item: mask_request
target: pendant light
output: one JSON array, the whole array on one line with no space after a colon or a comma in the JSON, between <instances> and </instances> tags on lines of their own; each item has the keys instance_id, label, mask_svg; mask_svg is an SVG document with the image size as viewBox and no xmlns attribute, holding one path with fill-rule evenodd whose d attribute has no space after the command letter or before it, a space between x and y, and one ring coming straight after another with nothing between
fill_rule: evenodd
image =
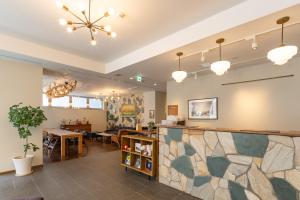
<instances>
[{"instance_id":1,"label":"pendant light","mask_svg":"<svg viewBox=\"0 0 300 200\"><path fill-rule=\"evenodd\" d=\"M211 69L215 74L220 76L224 74L230 67L231 63L229 61L223 60L222 59L222 53L221 44L226 40L223 38L221 38L215 41L217 42L215 43L219 44L219 56L220 60L215 62L211 64Z\"/></svg>"},{"instance_id":2,"label":"pendant light","mask_svg":"<svg viewBox=\"0 0 300 200\"><path fill-rule=\"evenodd\" d=\"M283 34L284 28L284 24L289 21L290 17L289 16L283 17L277 20L277 24L281 25L281 44L280 46L269 51L266 57L277 65L283 65L287 63L291 58L297 54L298 48L297 46L291 45L285 45L283 39L284 39Z\"/></svg>"},{"instance_id":3,"label":"pendant light","mask_svg":"<svg viewBox=\"0 0 300 200\"><path fill-rule=\"evenodd\" d=\"M178 71L174 71L172 74L172 78L178 83L182 82L187 76L187 72L186 71L182 71L181 68L181 61L180 57L184 54L182 52L178 52L176 55L179 57L178 62L179 60L179 64L178 66L179 70Z\"/></svg>"}]
</instances>

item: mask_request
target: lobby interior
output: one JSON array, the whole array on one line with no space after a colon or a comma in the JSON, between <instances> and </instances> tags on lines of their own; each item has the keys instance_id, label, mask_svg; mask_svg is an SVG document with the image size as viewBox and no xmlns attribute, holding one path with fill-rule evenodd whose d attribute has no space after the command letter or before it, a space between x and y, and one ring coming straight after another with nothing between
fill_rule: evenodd
<instances>
[{"instance_id":1,"label":"lobby interior","mask_svg":"<svg viewBox=\"0 0 300 200\"><path fill-rule=\"evenodd\" d=\"M0 200L63 200L67 199L84 200L109 199L232 200L300 200L300 96L298 92L300 83L300 59L298 49L300 45L300 0L261 0L188 0L184 1L130 0L55 0L39 2L32 0L20 1L0 1L0 89L2 96L0 106Z\"/></svg>"}]
</instances>

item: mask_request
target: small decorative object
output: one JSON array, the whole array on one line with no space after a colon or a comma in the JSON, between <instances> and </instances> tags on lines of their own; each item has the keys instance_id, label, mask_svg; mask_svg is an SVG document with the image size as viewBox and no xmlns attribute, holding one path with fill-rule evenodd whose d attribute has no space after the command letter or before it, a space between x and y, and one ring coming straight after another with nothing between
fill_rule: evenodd
<instances>
[{"instance_id":1,"label":"small decorative object","mask_svg":"<svg viewBox=\"0 0 300 200\"><path fill-rule=\"evenodd\" d=\"M142 127L140 123L137 123L136 126L136 130L138 131L142 130Z\"/></svg>"},{"instance_id":2,"label":"small decorative object","mask_svg":"<svg viewBox=\"0 0 300 200\"><path fill-rule=\"evenodd\" d=\"M142 149L141 151L141 143L135 143L135 152L141 153Z\"/></svg>"},{"instance_id":3,"label":"small decorative object","mask_svg":"<svg viewBox=\"0 0 300 200\"><path fill-rule=\"evenodd\" d=\"M13 159L16 171L16 176L23 176L32 173L32 162L34 155L27 155L28 150L32 149L35 153L39 148L38 146L34 144L29 142L28 139L32 134L30 129L35 128L41 125L43 121L47 120L44 114L44 111L39 108L41 107L23 106L21 102L20 104L14 105L9 109L8 117L13 126L18 129L18 133L20 138L24 140L24 146L23 144L24 151L24 155L15 157Z\"/></svg>"},{"instance_id":4,"label":"small decorative object","mask_svg":"<svg viewBox=\"0 0 300 200\"><path fill-rule=\"evenodd\" d=\"M141 168L141 160L138 156L138 158L136 158L135 163L135 167L139 169Z\"/></svg>"},{"instance_id":5,"label":"small decorative object","mask_svg":"<svg viewBox=\"0 0 300 200\"><path fill-rule=\"evenodd\" d=\"M152 154L152 145L146 145L146 148L147 156L151 156Z\"/></svg>"},{"instance_id":6,"label":"small decorative object","mask_svg":"<svg viewBox=\"0 0 300 200\"><path fill-rule=\"evenodd\" d=\"M148 122L148 131L153 131L154 127L155 127L155 123L153 121L149 121L151 122Z\"/></svg>"},{"instance_id":7,"label":"small decorative object","mask_svg":"<svg viewBox=\"0 0 300 200\"><path fill-rule=\"evenodd\" d=\"M124 150L128 150L128 145L124 145Z\"/></svg>"},{"instance_id":8,"label":"small decorative object","mask_svg":"<svg viewBox=\"0 0 300 200\"><path fill-rule=\"evenodd\" d=\"M155 117L155 110L149 110L149 119L154 119Z\"/></svg>"},{"instance_id":9,"label":"small decorative object","mask_svg":"<svg viewBox=\"0 0 300 200\"><path fill-rule=\"evenodd\" d=\"M145 166L146 169L150 171L152 170L152 160L150 159L146 159Z\"/></svg>"},{"instance_id":10,"label":"small decorative object","mask_svg":"<svg viewBox=\"0 0 300 200\"><path fill-rule=\"evenodd\" d=\"M218 117L218 113L217 109L218 99L215 97L216 98L197 99L188 101L188 118L197 120L199 119L216 120Z\"/></svg>"},{"instance_id":11,"label":"small decorative object","mask_svg":"<svg viewBox=\"0 0 300 200\"><path fill-rule=\"evenodd\" d=\"M125 162L126 165L130 165L131 159L131 155L128 153L126 157Z\"/></svg>"}]
</instances>

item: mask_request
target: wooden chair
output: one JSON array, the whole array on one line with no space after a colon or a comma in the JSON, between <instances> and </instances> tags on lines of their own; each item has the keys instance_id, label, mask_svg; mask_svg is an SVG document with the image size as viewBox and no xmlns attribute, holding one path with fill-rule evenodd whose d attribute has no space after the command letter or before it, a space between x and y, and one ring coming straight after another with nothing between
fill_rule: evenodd
<instances>
[{"instance_id":1,"label":"wooden chair","mask_svg":"<svg viewBox=\"0 0 300 200\"><path fill-rule=\"evenodd\" d=\"M123 135L127 135L129 134L128 130L124 130L120 129L118 132L118 134L114 135L111 137L111 141L112 143L116 143L120 149L121 147L121 138Z\"/></svg>"}]
</instances>

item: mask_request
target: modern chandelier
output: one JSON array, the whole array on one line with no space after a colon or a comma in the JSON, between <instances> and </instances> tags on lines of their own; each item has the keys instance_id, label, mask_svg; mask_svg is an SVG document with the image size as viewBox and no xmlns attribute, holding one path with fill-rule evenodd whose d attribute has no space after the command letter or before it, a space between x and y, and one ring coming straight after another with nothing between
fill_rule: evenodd
<instances>
[{"instance_id":1,"label":"modern chandelier","mask_svg":"<svg viewBox=\"0 0 300 200\"><path fill-rule=\"evenodd\" d=\"M119 101L120 99L120 94L118 94L114 91L112 91L112 95L110 96L106 96L105 98L105 102L112 101Z\"/></svg>"},{"instance_id":2,"label":"modern chandelier","mask_svg":"<svg viewBox=\"0 0 300 200\"><path fill-rule=\"evenodd\" d=\"M277 24L281 25L281 44L280 46L269 51L266 57L277 65L282 65L287 63L289 59L290 59L297 54L298 48L297 46L291 45L285 45L284 42L284 24L288 22L290 18L289 16L285 16L287 17L283 17L277 20Z\"/></svg>"},{"instance_id":3,"label":"modern chandelier","mask_svg":"<svg viewBox=\"0 0 300 200\"><path fill-rule=\"evenodd\" d=\"M47 91L46 92L47 97L50 98L56 98L63 97L67 95L75 89L77 85L77 81L75 80L67 80L62 83L57 83L55 82L51 83Z\"/></svg>"},{"instance_id":4,"label":"modern chandelier","mask_svg":"<svg viewBox=\"0 0 300 200\"><path fill-rule=\"evenodd\" d=\"M182 71L181 68L181 57L183 54L182 52L178 52L176 55L179 57L178 62L179 62L178 67L179 70L178 71L174 71L172 74L172 78L178 83L182 82L187 76L187 72L186 71Z\"/></svg>"},{"instance_id":5,"label":"modern chandelier","mask_svg":"<svg viewBox=\"0 0 300 200\"><path fill-rule=\"evenodd\" d=\"M222 53L221 44L226 40L223 38L221 38L215 41L217 42L215 43L219 44L219 61L217 61L211 64L211 69L215 74L220 76L224 74L230 67L231 63L229 61L223 60L222 59Z\"/></svg>"},{"instance_id":6,"label":"modern chandelier","mask_svg":"<svg viewBox=\"0 0 300 200\"><path fill-rule=\"evenodd\" d=\"M91 45L95 46L97 43L95 37L99 30L100 31L105 33L112 38L114 38L117 36L116 32L112 32L112 29L110 25L106 25L100 24L99 23L102 19L107 18L113 16L117 16L121 18L125 17L125 15L122 11L117 13L113 8L111 8L104 12L99 14L98 18L92 20L92 16L91 9L92 6L91 1L93 0L89 0L88 10L87 12L85 8L80 8L82 16L75 14L69 7L65 5L60 1L56 1L56 5L68 13L75 18L77 19L75 20L70 20L62 19L64 18L59 19L59 24L63 26L67 26L66 30L70 33L79 29L83 28L88 30L90 35L91 41Z\"/></svg>"}]
</instances>

